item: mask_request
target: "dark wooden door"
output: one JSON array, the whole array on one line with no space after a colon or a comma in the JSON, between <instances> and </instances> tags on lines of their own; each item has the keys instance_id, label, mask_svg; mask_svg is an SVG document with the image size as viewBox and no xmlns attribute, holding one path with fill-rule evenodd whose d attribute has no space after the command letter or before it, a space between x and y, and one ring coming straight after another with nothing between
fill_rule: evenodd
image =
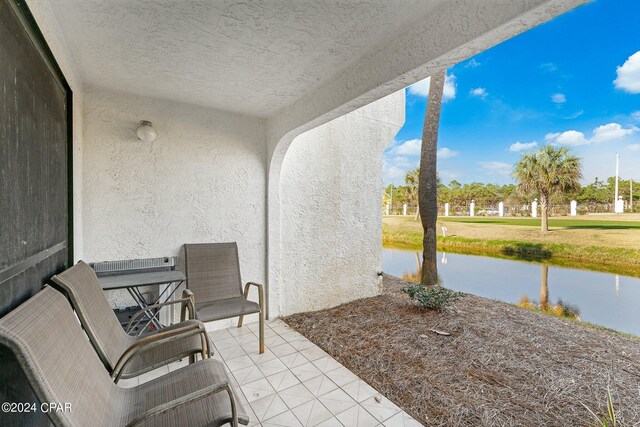
<instances>
[{"instance_id":1,"label":"dark wooden door","mask_svg":"<svg viewBox=\"0 0 640 427\"><path fill-rule=\"evenodd\" d=\"M0 2L0 317L41 289L45 280L65 266L69 259L69 138L68 89L24 17L20 15L20 10L5 0Z\"/></svg>"},{"instance_id":2,"label":"dark wooden door","mask_svg":"<svg viewBox=\"0 0 640 427\"><path fill-rule=\"evenodd\" d=\"M69 239L71 216L70 174L71 162L70 140L71 93L65 81L23 1L11 0L0 0L0 316L4 315L40 290L47 279L67 266L72 255ZM14 357L7 349L0 346L0 401L33 402L35 398ZM0 418L11 424L40 424L46 421L46 416L33 414L10 419L3 413Z\"/></svg>"}]
</instances>

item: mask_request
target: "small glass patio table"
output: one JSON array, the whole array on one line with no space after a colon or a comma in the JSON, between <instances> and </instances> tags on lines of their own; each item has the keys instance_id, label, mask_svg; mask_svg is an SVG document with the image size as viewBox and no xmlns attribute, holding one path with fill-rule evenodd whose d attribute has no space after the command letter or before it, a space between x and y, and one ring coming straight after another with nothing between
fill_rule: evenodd
<instances>
[{"instance_id":1,"label":"small glass patio table","mask_svg":"<svg viewBox=\"0 0 640 427\"><path fill-rule=\"evenodd\" d=\"M168 271L160 271L120 274L107 276L97 277L103 290L107 290L126 289L140 308L143 309L151 305L162 303L169 301L177 290L187 278L182 271L174 270ZM139 336L151 325L159 329L164 327L159 320L158 317L160 310L153 310L153 314L148 313L140 317L136 323L132 325L130 330L135 330L136 327L141 326ZM139 289L142 287L154 285L166 285L159 293L158 297L153 301L148 301Z\"/></svg>"}]
</instances>

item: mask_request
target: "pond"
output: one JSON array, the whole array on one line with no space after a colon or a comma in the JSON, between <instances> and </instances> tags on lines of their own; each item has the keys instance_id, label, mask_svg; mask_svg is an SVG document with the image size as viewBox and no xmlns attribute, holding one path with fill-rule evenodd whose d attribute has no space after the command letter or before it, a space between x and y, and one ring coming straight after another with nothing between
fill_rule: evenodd
<instances>
[{"instance_id":1,"label":"pond","mask_svg":"<svg viewBox=\"0 0 640 427\"><path fill-rule=\"evenodd\" d=\"M552 266L541 263L509 260L482 256L455 254L438 252L438 268L444 287L483 297L503 301L509 303L541 307L541 301L545 304L542 308L554 311L564 311L564 315L616 330L640 336L640 279L620 275ZM400 277L416 274L422 254L414 251L383 249L383 269L385 273Z\"/></svg>"}]
</instances>

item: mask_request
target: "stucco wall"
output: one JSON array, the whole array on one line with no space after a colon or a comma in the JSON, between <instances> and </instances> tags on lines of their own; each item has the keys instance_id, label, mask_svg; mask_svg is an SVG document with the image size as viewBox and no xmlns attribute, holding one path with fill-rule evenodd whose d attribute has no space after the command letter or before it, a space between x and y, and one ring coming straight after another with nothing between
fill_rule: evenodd
<instances>
[{"instance_id":1,"label":"stucco wall","mask_svg":"<svg viewBox=\"0 0 640 427\"><path fill-rule=\"evenodd\" d=\"M280 176L281 262L280 292L272 289L272 295L279 295L281 315L330 307L356 299L376 295L380 289L381 279L376 273L381 270L381 244L382 154L404 122L405 96L402 90L296 137L285 155Z\"/></svg>"},{"instance_id":2,"label":"stucco wall","mask_svg":"<svg viewBox=\"0 0 640 427\"><path fill-rule=\"evenodd\" d=\"M105 91L97 88L85 88L84 139L84 259L90 261L142 258L178 255L183 243L238 241L243 279L263 282L265 277L265 159L264 124L262 120L190 105ZM141 119L152 121L158 136L153 143L145 143L137 139L135 131ZM110 297L114 306L125 306L131 304L125 293Z\"/></svg>"}]
</instances>

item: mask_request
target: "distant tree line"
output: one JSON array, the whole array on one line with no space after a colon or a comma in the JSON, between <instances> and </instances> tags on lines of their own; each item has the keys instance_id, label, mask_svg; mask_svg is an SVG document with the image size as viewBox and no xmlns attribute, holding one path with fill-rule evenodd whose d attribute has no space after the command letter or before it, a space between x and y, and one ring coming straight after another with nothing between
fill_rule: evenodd
<instances>
[{"instance_id":1,"label":"distant tree line","mask_svg":"<svg viewBox=\"0 0 640 427\"><path fill-rule=\"evenodd\" d=\"M467 206L474 199L477 206L490 206L497 205L501 200L506 205L520 205L529 204L538 195L526 194L519 190L517 185L513 184L502 185L477 182L462 184L454 179L445 185L438 177L438 204L443 206L446 202L453 206ZM577 191L569 192L565 194L555 194L550 197L550 204L554 205L563 204L569 204L571 200L576 200L579 205L590 204L602 204L613 203L614 199L615 177L610 177L605 180L596 179L591 183L582 187ZM399 186L388 185L384 193L383 207L393 198L393 205L397 206L406 203L412 207L417 205L419 167L408 172L405 177L405 185ZM628 202L630 191L630 180L619 179L619 194ZM633 195L634 205L640 206L640 182L633 181Z\"/></svg>"}]
</instances>

